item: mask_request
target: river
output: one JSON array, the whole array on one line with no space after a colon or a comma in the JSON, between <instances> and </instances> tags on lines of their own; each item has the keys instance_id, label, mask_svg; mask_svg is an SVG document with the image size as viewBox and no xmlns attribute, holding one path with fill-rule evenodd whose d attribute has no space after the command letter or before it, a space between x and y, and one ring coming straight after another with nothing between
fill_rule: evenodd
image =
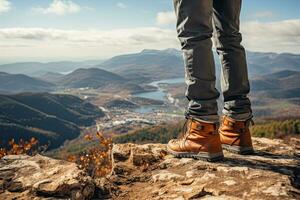
<instances>
[{"instance_id":1,"label":"river","mask_svg":"<svg viewBox=\"0 0 300 200\"><path fill-rule=\"evenodd\" d=\"M153 82L148 85L150 85L156 87L157 89L156 91L137 93L132 96L145 98L156 100L167 101L167 93L164 89L160 87L160 84L169 84L182 83L184 82L184 78L174 78L170 79L166 79L158 81ZM147 113L155 111L153 110L163 109L163 107L161 106L149 105L151 106L143 106L139 108L135 109L135 112L142 113Z\"/></svg>"},{"instance_id":2,"label":"river","mask_svg":"<svg viewBox=\"0 0 300 200\"><path fill-rule=\"evenodd\" d=\"M184 79L182 78L174 78L172 79L166 79L158 81L153 82L148 85L150 85L156 87L157 89L156 91L146 92L139 93L132 95L136 97L141 97L150 99L159 100L165 101L166 99L167 93L158 85L161 84L166 84L183 83L184 81Z\"/></svg>"}]
</instances>

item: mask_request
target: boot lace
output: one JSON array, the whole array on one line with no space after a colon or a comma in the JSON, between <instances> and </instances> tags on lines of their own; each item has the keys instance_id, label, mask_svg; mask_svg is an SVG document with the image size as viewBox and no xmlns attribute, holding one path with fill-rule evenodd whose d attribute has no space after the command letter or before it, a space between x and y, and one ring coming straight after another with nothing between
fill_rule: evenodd
<instances>
[{"instance_id":1,"label":"boot lace","mask_svg":"<svg viewBox=\"0 0 300 200\"><path fill-rule=\"evenodd\" d=\"M186 138L189 127L188 124L189 126L189 119L186 119L184 124L182 130L179 135L178 140L175 141L179 141Z\"/></svg>"}]
</instances>

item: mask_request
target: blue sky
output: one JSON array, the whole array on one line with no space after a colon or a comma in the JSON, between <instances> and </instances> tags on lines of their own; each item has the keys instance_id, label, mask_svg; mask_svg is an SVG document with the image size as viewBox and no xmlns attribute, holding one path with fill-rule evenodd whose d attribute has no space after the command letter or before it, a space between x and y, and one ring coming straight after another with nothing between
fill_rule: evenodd
<instances>
[{"instance_id":1,"label":"blue sky","mask_svg":"<svg viewBox=\"0 0 300 200\"><path fill-rule=\"evenodd\" d=\"M11 11L1 15L0 27L14 27L21 26L25 27L66 28L74 29L97 28L102 29L125 28L148 26L153 26L156 22L156 16L158 12L171 11L173 8L172 0L128 0L124 1L112 0L73 0L73 2L83 7L83 10L75 14L67 14L63 16L55 15L45 15L33 11L33 8L42 7L47 7L53 0L11 0L12 7ZM242 21L252 20L267 21L276 21L290 19L300 18L300 11L299 13L300 4L300 0L244 0L242 10ZM264 13L270 13L270 16L255 16ZM124 7L117 6L122 3Z\"/></svg>"},{"instance_id":2,"label":"blue sky","mask_svg":"<svg viewBox=\"0 0 300 200\"><path fill-rule=\"evenodd\" d=\"M170 47L179 49L179 44L176 38L172 0L90 0L0 0L0 52L0 62L11 60L43 60L76 59L85 59L106 58L114 55L139 51L145 48L154 48L161 49ZM247 49L255 51L268 51L300 53L300 15L299 11L300 5L300 0L244 0L241 17L241 31L244 35L244 42Z\"/></svg>"}]
</instances>

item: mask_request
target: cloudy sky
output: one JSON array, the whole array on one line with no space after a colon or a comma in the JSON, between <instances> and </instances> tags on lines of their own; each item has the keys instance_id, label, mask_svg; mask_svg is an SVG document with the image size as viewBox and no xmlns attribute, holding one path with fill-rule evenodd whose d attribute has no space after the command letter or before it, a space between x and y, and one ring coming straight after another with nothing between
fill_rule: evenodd
<instances>
[{"instance_id":1,"label":"cloudy sky","mask_svg":"<svg viewBox=\"0 0 300 200\"><path fill-rule=\"evenodd\" d=\"M0 0L0 63L22 61L39 61L101 59L124 53L136 52L146 48L160 49L169 48L180 48L175 31L175 19L172 0L64 0ZM246 48L251 51L300 53L300 0L243 0L241 32L244 38L243 42Z\"/></svg>"}]
</instances>

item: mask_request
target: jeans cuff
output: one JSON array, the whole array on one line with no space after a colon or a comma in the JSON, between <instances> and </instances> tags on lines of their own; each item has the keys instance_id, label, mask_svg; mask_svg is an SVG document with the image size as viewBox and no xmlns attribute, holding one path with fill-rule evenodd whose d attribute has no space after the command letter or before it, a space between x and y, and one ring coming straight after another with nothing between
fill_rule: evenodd
<instances>
[{"instance_id":1,"label":"jeans cuff","mask_svg":"<svg viewBox=\"0 0 300 200\"><path fill-rule=\"evenodd\" d=\"M201 122L208 123L212 123L214 124L219 123L219 115L193 115L186 112L185 115L186 118L191 118Z\"/></svg>"},{"instance_id":2,"label":"jeans cuff","mask_svg":"<svg viewBox=\"0 0 300 200\"><path fill-rule=\"evenodd\" d=\"M253 114L251 113L234 114L227 113L229 114L223 114L226 116L234 120L239 121L245 121L250 119L253 118Z\"/></svg>"}]
</instances>

